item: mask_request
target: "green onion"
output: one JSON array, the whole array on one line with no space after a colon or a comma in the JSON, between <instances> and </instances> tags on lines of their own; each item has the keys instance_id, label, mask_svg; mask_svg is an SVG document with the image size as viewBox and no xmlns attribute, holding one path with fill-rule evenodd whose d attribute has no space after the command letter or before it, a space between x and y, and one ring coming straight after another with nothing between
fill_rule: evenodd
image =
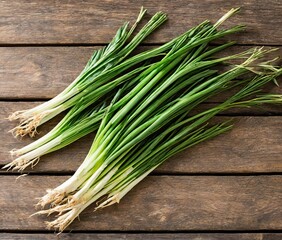
<instances>
[{"instance_id":1,"label":"green onion","mask_svg":"<svg viewBox=\"0 0 282 240\"><path fill-rule=\"evenodd\" d=\"M19 157L5 167L22 170L29 165L34 165L40 156L58 149L67 145L90 132L97 130L96 136L86 157L72 177L54 189L48 190L46 195L41 198L38 204L43 207L50 203L50 207L35 214L46 214L59 213L54 221L47 223L47 227L58 229L62 231L74 221L84 209L94 202L98 203L97 210L119 202L128 192L168 158L185 149L212 138L227 131L233 127L230 121L221 122L214 125L210 123L213 117L221 112L231 108L240 107L249 107L267 103L272 104L282 104L282 95L269 94L259 95L263 86L270 82L276 82L276 78L282 74L282 69L271 64L271 61L258 64L258 59L272 51L261 48L253 48L240 53L215 59L214 54L227 48L235 43L224 43L217 46L209 46L210 42L232 33L242 30L243 26L237 26L224 30L217 30L218 26L239 9L232 9L213 26L208 20L195 27L161 47L136 55L126 60L119 62L114 66L109 66L110 61L94 73L95 77L91 84L87 81L82 79L83 93L76 93L64 102L64 108L72 108L60 123L46 136L23 148L14 152ZM235 88L239 90L233 95L228 97L221 103L201 112L192 115L193 111L203 102L212 97ZM220 73L216 69L223 63L230 63L230 69ZM158 55L163 55L159 61L144 63L144 60L151 60ZM235 65L231 64L233 59L242 63ZM91 75L92 70L87 71L81 75ZM145 64L136 68L136 64L141 62ZM125 72L129 67L135 66L133 70ZM45 121L43 116L39 123Z\"/></svg>"},{"instance_id":2,"label":"green onion","mask_svg":"<svg viewBox=\"0 0 282 240\"><path fill-rule=\"evenodd\" d=\"M171 156L182 150L229 130L232 126L227 121L213 126L209 124L210 119L220 112L233 107L250 106L265 103L282 103L281 95L264 95L243 101L241 100L259 92L261 87L282 74L281 69L265 64L255 64L256 60L268 52L259 47L234 55L216 59L208 59L212 54L224 48L226 45L205 49L206 42L201 43L205 45L195 45L190 39L187 43L182 39L161 61L152 65L149 69L145 70L144 78L126 95L121 100L115 99L105 113L91 148L84 161L71 178L53 190L49 190L39 203L41 205L52 204L50 209L39 211L38 214L44 214L59 213L58 218L52 222L48 223L48 227L57 228L62 231L88 206L94 202L106 196L108 198L100 203L97 209L105 207L118 202L138 183L158 166ZM236 86L242 87L237 93L216 106L193 116L188 114L202 102L211 97ZM246 59L242 63L221 74L214 75L212 68L218 64L234 59ZM216 35L221 33L207 30L208 33ZM248 72L254 75L251 79L246 77ZM235 81L239 77L244 79Z\"/></svg>"},{"instance_id":3,"label":"green onion","mask_svg":"<svg viewBox=\"0 0 282 240\"><path fill-rule=\"evenodd\" d=\"M39 211L39 214L50 214L55 212L59 213L59 217L52 222L48 223L49 227L57 228L61 231L65 229L87 206L103 197L107 196L107 199L100 203L97 209L117 203L137 184L153 170L167 159L178 152L224 132L233 127L227 121L213 126L209 124L210 119L220 112L233 107L245 107L265 103L282 103L282 95L265 95L245 101L240 100L257 92L264 85L282 74L281 69L271 73L257 75L251 79L241 80L242 89L221 104L190 117L189 112L204 100L210 97L238 84L233 82L235 71L249 71L248 66L257 56L262 54L262 49L254 49L252 54L245 62L229 71L208 79L180 97L176 94L175 103L170 105L168 101L161 104L161 109L155 109L155 117L147 119L142 111L134 118L138 111L137 107L125 116L122 114L130 102L117 111L109 110L103 119L95 139L87 157L72 177L54 190L50 190L40 201L39 205L52 204L51 209ZM152 93L138 101L140 106L154 94ZM138 121L138 126L133 129L127 130ZM192 80L194 76L186 78L186 81ZM155 104L151 103L147 108L148 109ZM203 86L207 86L205 90L201 90ZM164 80L170 80L171 75ZM244 56L245 53L236 56ZM116 120L123 116L120 121Z\"/></svg>"},{"instance_id":4,"label":"green onion","mask_svg":"<svg viewBox=\"0 0 282 240\"><path fill-rule=\"evenodd\" d=\"M234 32L240 31L243 27L239 26L226 30L216 31L215 27L219 25L222 21L217 22L214 26L209 21L205 21L199 25L189 30L185 33L166 44L158 48L141 53L129 59L117 66L126 65L130 62L134 62L138 59L148 59L148 56L153 57L162 52L164 56L162 61L154 64L142 66L129 72L110 82L100 87L96 90L90 91L82 97L55 128L43 137L21 149L11 151L12 156L17 156L15 160L3 167L21 171L29 166L33 166L38 163L41 156L59 149L96 130L99 126L100 121L106 109L106 103L103 103L101 108L97 102L101 97L110 91L114 91L117 87L123 83L127 84L123 89L123 93L127 92L139 82L142 81L138 86L139 89L148 84L149 76L158 72L167 64L166 71L170 71L173 66L168 63L174 61L174 66L186 56L186 60L193 61L200 60L199 56L207 47L208 42ZM231 42L211 49L201 56L201 58L207 58L217 52L235 43ZM82 115L83 111L87 111L88 106L95 106L89 110L90 114L86 117ZM115 107L130 99L131 94L123 98ZM211 65L220 63L221 60L211 62ZM214 72L210 71L201 77ZM235 14L236 10L230 12ZM177 68L185 67L180 65ZM226 16L230 16L229 12ZM168 51L166 55L164 51ZM142 70L143 74L139 74ZM174 91L178 91L176 87Z\"/></svg>"},{"instance_id":5,"label":"green onion","mask_svg":"<svg viewBox=\"0 0 282 240\"><path fill-rule=\"evenodd\" d=\"M134 31L136 26L141 20L146 11L142 7L140 13L132 29L128 29L129 23L127 22L118 30L115 36L108 46L105 47L94 52L92 56L84 69L76 79L62 92L52 99L40 105L28 110L18 111L12 114L9 118L11 120L19 119L21 121L20 125L10 131L16 136L23 136L27 134L33 137L36 133L36 128L47 121L51 119L60 113L73 106L88 93L95 90L95 100L91 101L96 101L110 92L112 86L110 85L109 90L101 89L106 84L110 82L118 75L122 73L129 68L147 59L159 54L164 50L149 53L142 58L129 58L125 63L124 61L129 54L150 34L166 20L167 18L165 14L161 12L156 13L151 19L137 34L129 43L126 43ZM120 83L115 82L114 86Z\"/></svg>"}]
</instances>

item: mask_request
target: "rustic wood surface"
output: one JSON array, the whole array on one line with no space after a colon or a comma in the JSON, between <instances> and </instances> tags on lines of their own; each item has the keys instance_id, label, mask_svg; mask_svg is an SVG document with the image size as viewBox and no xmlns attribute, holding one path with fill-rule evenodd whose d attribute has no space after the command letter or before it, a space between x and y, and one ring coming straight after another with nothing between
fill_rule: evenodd
<instances>
[{"instance_id":1,"label":"rustic wood surface","mask_svg":"<svg viewBox=\"0 0 282 240\"><path fill-rule=\"evenodd\" d=\"M157 240L163 239L214 240L282 240L282 106L265 106L259 108L230 110L217 117L216 122L232 118L235 126L233 130L212 140L183 152L169 160L128 194L119 204L97 212L93 212L94 206L89 207L67 230L72 232L57 236L51 231L45 229L44 222L46 217L27 217L34 212L35 198L42 196L47 188L55 187L69 177L78 166L86 154L94 135L89 135L66 148L42 158L40 163L33 169L27 169L30 175L16 179L20 173L0 170L0 239L36 240L63 239L130 239L140 239ZM234 53L256 46L278 47L278 52L270 54L269 58L282 55L282 2L277 0L263 1L248 0L230 1L217 0L193 1L150 1L146 0L138 1L91 1L16 0L0 2L0 167L10 161L9 150L20 147L31 141L28 137L21 140L14 139L7 131L15 125L4 119L14 111L29 108L55 96L69 84L82 69L93 51L111 40L117 28L125 21L134 21L142 5L147 8L150 15L159 10L168 13L169 21L145 41L138 51L156 46L171 39L192 26L206 19L214 21L232 7L242 6L241 12L224 26L246 23L247 29L243 33L233 35L232 40L237 40L237 45L231 48L228 53ZM222 101L228 95L222 94L201 105L200 109L210 107L216 102ZM60 120L63 114L39 129L40 135L44 134ZM270 84L264 90L282 94L282 88ZM281 65L281 59L277 63Z\"/></svg>"},{"instance_id":2,"label":"rustic wood surface","mask_svg":"<svg viewBox=\"0 0 282 240\"><path fill-rule=\"evenodd\" d=\"M139 11L141 6L148 8L150 15L157 11L163 11L167 13L169 17L168 23L146 41L152 43L161 43L169 40L182 33L187 29L202 21L209 19L215 22L222 13L233 7L242 6L241 14L229 21L226 25L237 24L247 24L248 28L244 34L238 34L236 39L239 43L248 44L262 44L277 45L282 38L282 34L279 28L282 24L281 14L282 10L281 2L276 0L270 0L266 2L263 0L242 0L232 1L216 0L200 1L194 0L187 2L182 0L172 1L160 1L156 2L147 0L137 1L129 1L127 0L115 1L110 0L106 1L78 1L74 0L54 1L49 1L41 0L37 1L25 0L16 0L12 1L2 1L0 13L2 17L0 29L0 43L5 44L88 44L107 43L113 36L117 28L126 21L134 21Z\"/></svg>"},{"instance_id":3,"label":"rustic wood surface","mask_svg":"<svg viewBox=\"0 0 282 240\"><path fill-rule=\"evenodd\" d=\"M258 240L279 240L282 238L282 234L276 233L260 233L236 234L228 233L218 234L204 233L200 234L190 233L166 234L158 234L160 233L152 234L138 234L130 233L126 234L90 233L64 233L59 235L58 239L69 240L94 240L92 239L99 240L145 240L143 239L150 240L204 240ZM54 239L54 235L50 233L51 234L15 234L7 233L1 234L0 232L0 238L3 240L22 240L26 239L33 240L49 240Z\"/></svg>"},{"instance_id":4,"label":"rustic wood surface","mask_svg":"<svg viewBox=\"0 0 282 240\"><path fill-rule=\"evenodd\" d=\"M282 229L282 204L281 191L282 176L264 176L150 176L137 186L118 204L100 211L93 212L95 206L89 207L80 216L80 221L76 221L67 229L77 230L116 231L176 231L231 230L262 230L267 229L271 230ZM16 181L14 176L1 176L0 203L1 212L5 212L5 219L1 219L0 230L44 230L46 216L36 216L28 218L34 211L35 198L42 196L47 188L53 188L67 179L70 176L28 176L20 178ZM15 208L18 213L15 218Z\"/></svg>"}]
</instances>

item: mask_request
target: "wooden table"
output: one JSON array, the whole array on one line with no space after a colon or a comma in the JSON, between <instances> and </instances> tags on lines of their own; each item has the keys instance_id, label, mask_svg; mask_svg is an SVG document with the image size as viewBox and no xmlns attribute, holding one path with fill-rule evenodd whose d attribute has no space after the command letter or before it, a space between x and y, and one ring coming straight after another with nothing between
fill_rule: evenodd
<instances>
[{"instance_id":1,"label":"wooden table","mask_svg":"<svg viewBox=\"0 0 282 240\"><path fill-rule=\"evenodd\" d=\"M139 185L118 205L93 213L94 206L89 208L71 225L72 233L61 234L61 239L184 239L203 240L212 239L231 240L236 239L251 240L255 239L274 240L282 239L282 112L282 108L277 106L226 112L217 118L234 118L236 127L230 132L182 153L167 162ZM0 105L1 111L0 126L1 130L0 159L1 166L10 161L8 150L27 144L31 140L27 139L21 141L15 140L7 131L15 125L4 119L12 112L31 107L54 96L66 87L82 69L94 49L109 42L117 28L126 20L134 20L138 13L141 5L148 8L150 14L160 10L168 13L170 20L158 31L145 41L144 46L161 44L207 18L214 21L232 7L242 6L242 12L229 21L227 25L240 23L247 24L248 28L244 33L233 36L239 44L229 51L239 51L249 46L263 45L272 46L282 45L282 2L278 0L263 1L249 0L225 1L221 0L199 1L123 1L43 1L15 0L13 1L0 1ZM0 239L55 239L53 232L45 229L44 221L45 217L27 217L34 212L35 198L42 196L47 188L53 188L70 176L80 164L87 152L92 140L93 134L60 151L42 158L40 162L29 175L16 180L19 173L0 171ZM53 126L58 118L40 129L41 135ZM282 88L270 86L273 92L282 93ZM222 100L218 98L204 104L210 105ZM282 53L281 47L276 55Z\"/></svg>"}]
</instances>

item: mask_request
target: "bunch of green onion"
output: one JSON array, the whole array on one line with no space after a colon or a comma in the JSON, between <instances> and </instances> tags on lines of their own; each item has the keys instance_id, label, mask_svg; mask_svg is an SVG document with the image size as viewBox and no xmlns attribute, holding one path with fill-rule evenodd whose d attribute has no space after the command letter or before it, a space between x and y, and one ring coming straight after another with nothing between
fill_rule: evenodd
<instances>
[{"instance_id":1,"label":"bunch of green onion","mask_svg":"<svg viewBox=\"0 0 282 240\"><path fill-rule=\"evenodd\" d=\"M14 152L19 157L6 166L21 170L35 162L40 156L63 147L91 132L97 130L93 143L85 159L72 177L54 189L48 190L46 195L42 197L38 204L43 207L49 205L49 209L39 211L35 214L46 214L59 213L54 221L47 223L48 227L63 230L87 207L94 202L99 201L98 209L117 203L136 185L158 166L173 155L187 148L225 132L233 126L230 122L223 122L213 125L210 120L217 114L228 109L236 107L247 107L267 103L282 103L282 96L273 94L259 94L263 86L269 82L275 82L277 77L282 74L282 69L276 66L271 65L271 61L261 63L257 63L258 59L270 52L261 48L255 48L229 56L217 58L213 55L235 44L231 42L214 46L208 45L211 41L242 30L243 26L237 26L224 30L217 30L220 24L239 10L232 9L215 24L205 21L161 47L138 54L126 60L121 61L115 66L109 66L103 73L99 72L92 83L87 83L83 91L90 90L74 101L71 109L63 120L47 135L27 146ZM234 95L226 98L224 102L198 113L192 114L194 109L200 104L210 98L233 88L238 89ZM108 85L112 87L107 93L95 92L96 87L92 87L98 78L108 80L99 82L99 90ZM229 69L219 73L216 68L224 63L230 63ZM142 66L136 66L133 70L125 72L122 66L132 66L142 62ZM242 62L236 65L230 64L234 60ZM161 60L151 59L161 54ZM119 72L108 77L106 74ZM150 58L151 62L143 62ZM95 98L97 93L99 97Z\"/></svg>"},{"instance_id":2,"label":"bunch of green onion","mask_svg":"<svg viewBox=\"0 0 282 240\"><path fill-rule=\"evenodd\" d=\"M110 99L120 86L123 85L123 93L127 92L147 73L139 74L150 66L148 60L154 60L155 57L161 54L164 56L169 53L175 50L177 45L184 40L192 46L201 46L200 51L204 49L209 42L225 35L239 31L244 27L240 26L223 31L218 32L213 28L218 26L227 18L233 14L236 10L228 12L214 27L210 22L206 21L160 47L138 54L124 61L120 64L97 76L94 80L99 80L104 78L111 79L107 84L101 85L98 89L93 89L96 85L89 87L82 92L83 97L79 98L79 94L66 103L64 103L56 110L56 115L62 111L58 109L65 109L68 102L76 103L67 114L49 133L30 144L20 149L12 150L11 155L16 157L11 163L7 164L4 168L22 171L29 166L34 166L38 163L41 156L59 149L98 129L98 127L109 101L105 99ZM111 74L125 66L139 63L143 61L143 65L136 68L118 77L114 78ZM94 66L95 59L93 56L86 67L90 65ZM158 19L157 16L166 16L162 13L158 13L151 19ZM229 43L221 47L223 48L227 47L235 43ZM221 50L220 48L214 50L211 54ZM23 130L21 125L20 131ZM96 52L92 55L96 56ZM45 114L41 112L41 116ZM73 101L78 98L78 101Z\"/></svg>"}]
</instances>

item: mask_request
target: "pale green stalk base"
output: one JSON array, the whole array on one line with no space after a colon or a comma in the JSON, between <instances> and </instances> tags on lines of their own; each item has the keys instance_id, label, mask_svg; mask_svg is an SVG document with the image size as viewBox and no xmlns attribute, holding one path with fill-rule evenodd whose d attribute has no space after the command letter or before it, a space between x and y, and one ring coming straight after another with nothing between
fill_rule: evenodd
<instances>
[{"instance_id":1,"label":"pale green stalk base","mask_svg":"<svg viewBox=\"0 0 282 240\"><path fill-rule=\"evenodd\" d=\"M18 111L9 116L8 120L12 121L15 120L20 119L20 125L16 127L9 131L16 137L20 136L22 137L28 134L33 138L37 133L37 127L53 118L55 116L67 109L63 106L65 105L60 105L67 99L77 94L80 91L76 88L71 90L71 91L64 95L62 94L57 96L49 101L45 102L42 104L32 109L20 111Z\"/></svg>"}]
</instances>

